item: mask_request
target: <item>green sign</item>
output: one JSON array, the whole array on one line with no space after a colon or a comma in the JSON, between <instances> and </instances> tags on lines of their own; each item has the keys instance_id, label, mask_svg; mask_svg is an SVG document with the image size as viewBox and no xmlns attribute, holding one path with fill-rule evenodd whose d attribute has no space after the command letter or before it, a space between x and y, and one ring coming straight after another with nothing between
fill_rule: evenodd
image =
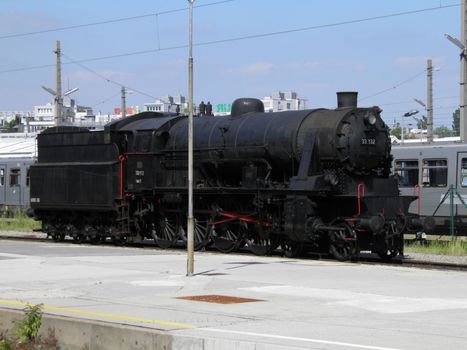
<instances>
[{"instance_id":1,"label":"green sign","mask_svg":"<svg viewBox=\"0 0 467 350\"><path fill-rule=\"evenodd\" d=\"M231 104L223 103L225 104L217 104L216 108L218 113L230 113L231 111Z\"/></svg>"}]
</instances>

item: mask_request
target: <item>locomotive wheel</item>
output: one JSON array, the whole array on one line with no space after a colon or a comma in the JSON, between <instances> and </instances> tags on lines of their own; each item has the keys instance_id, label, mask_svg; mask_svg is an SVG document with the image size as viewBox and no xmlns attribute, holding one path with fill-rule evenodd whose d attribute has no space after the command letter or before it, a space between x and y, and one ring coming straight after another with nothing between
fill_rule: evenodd
<instances>
[{"instance_id":1,"label":"locomotive wheel","mask_svg":"<svg viewBox=\"0 0 467 350\"><path fill-rule=\"evenodd\" d=\"M304 244L301 242L292 241L289 239L284 239L282 243L281 242L281 247L283 251L285 257L290 258L294 258L302 254L304 250Z\"/></svg>"},{"instance_id":2,"label":"locomotive wheel","mask_svg":"<svg viewBox=\"0 0 467 350\"><path fill-rule=\"evenodd\" d=\"M194 214L194 250L197 251L204 249L211 241L212 222L211 211L207 203L204 199L198 199L194 204L196 211ZM181 228L181 237L186 246L187 243L187 222L186 217Z\"/></svg>"},{"instance_id":3,"label":"locomotive wheel","mask_svg":"<svg viewBox=\"0 0 467 350\"><path fill-rule=\"evenodd\" d=\"M225 222L217 225L213 228L212 239L215 246L218 250L224 253L228 253L239 250L244 244L244 238L247 231L245 223L233 222Z\"/></svg>"},{"instance_id":4,"label":"locomotive wheel","mask_svg":"<svg viewBox=\"0 0 467 350\"><path fill-rule=\"evenodd\" d=\"M273 237L268 231L268 228L266 232L265 232L263 227L257 224L249 224L248 227L249 231L249 235L247 239L247 243L250 251L259 256L263 256L272 253L279 245L278 240Z\"/></svg>"},{"instance_id":5,"label":"locomotive wheel","mask_svg":"<svg viewBox=\"0 0 467 350\"><path fill-rule=\"evenodd\" d=\"M179 237L180 233L180 217L177 213L173 214L171 213L167 215L160 217L156 223L156 227L152 229L151 233L157 246L163 249L169 248L175 245Z\"/></svg>"},{"instance_id":6,"label":"locomotive wheel","mask_svg":"<svg viewBox=\"0 0 467 350\"><path fill-rule=\"evenodd\" d=\"M331 223L332 226L342 227L342 230L334 231L330 232L330 253L339 261L346 261L351 259L356 253L356 234L349 224L343 221Z\"/></svg>"}]
</instances>

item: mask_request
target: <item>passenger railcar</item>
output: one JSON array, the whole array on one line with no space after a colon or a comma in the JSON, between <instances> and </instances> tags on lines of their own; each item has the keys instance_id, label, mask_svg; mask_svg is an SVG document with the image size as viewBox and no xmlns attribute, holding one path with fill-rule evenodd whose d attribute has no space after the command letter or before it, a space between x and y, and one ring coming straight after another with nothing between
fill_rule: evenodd
<instances>
[{"instance_id":1,"label":"passenger railcar","mask_svg":"<svg viewBox=\"0 0 467 350\"><path fill-rule=\"evenodd\" d=\"M18 210L24 210L28 208L30 204L29 197L30 184L29 179L29 168L33 162L33 158L0 158L0 213L12 213Z\"/></svg>"},{"instance_id":2,"label":"passenger railcar","mask_svg":"<svg viewBox=\"0 0 467 350\"><path fill-rule=\"evenodd\" d=\"M415 215L432 216L435 220L435 227L432 232L440 235L449 234L450 218L450 201L448 197L442 205L439 204L452 185L467 204L467 144L458 142L446 144L437 143L429 144L406 144L393 147L392 152L394 158L393 163L393 173L398 176L400 189L403 195L414 195L420 198L409 206L409 212ZM457 235L467 236L467 209L456 196L454 202L455 226ZM435 212L439 205L439 209Z\"/></svg>"}]
</instances>

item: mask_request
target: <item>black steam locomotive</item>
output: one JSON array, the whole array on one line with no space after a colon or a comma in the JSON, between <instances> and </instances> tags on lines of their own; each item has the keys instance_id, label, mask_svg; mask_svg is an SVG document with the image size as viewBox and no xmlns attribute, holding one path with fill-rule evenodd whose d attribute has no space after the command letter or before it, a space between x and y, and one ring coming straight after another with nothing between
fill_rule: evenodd
<instances>
[{"instance_id":1,"label":"black steam locomotive","mask_svg":"<svg viewBox=\"0 0 467 350\"><path fill-rule=\"evenodd\" d=\"M421 219L407 216L407 208L414 197L400 196L396 180L389 174L391 161L388 129L380 116L379 107L356 108L356 93L338 93L338 108L265 113L262 102L255 99L238 99L233 103L231 115L219 117L203 116L194 118L194 186L195 250L212 244L221 252L231 252L246 245L257 255L267 254L280 246L288 257L296 256L305 249L330 253L339 260L349 259L360 251L372 251L387 259L403 252L403 229L420 227ZM160 247L167 248L186 238L187 174L188 125L186 116L145 112L108 124L102 132L67 126L50 128L38 136L38 162L30 168L31 202L34 217L43 223L43 231L58 241L67 235L79 242L84 240L98 242L111 238L118 243L135 238L153 238Z\"/></svg>"}]
</instances>

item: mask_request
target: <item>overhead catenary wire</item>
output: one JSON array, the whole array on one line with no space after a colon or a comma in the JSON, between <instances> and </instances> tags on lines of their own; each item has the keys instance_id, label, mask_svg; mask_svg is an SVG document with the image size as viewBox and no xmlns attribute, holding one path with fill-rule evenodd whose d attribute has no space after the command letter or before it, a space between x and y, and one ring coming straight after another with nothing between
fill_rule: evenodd
<instances>
[{"instance_id":1,"label":"overhead catenary wire","mask_svg":"<svg viewBox=\"0 0 467 350\"><path fill-rule=\"evenodd\" d=\"M215 40L203 42L193 43L193 46L205 46L237 41L254 39L300 32L334 27L378 20L394 17L409 15L449 8L461 6L459 4L453 4L408 11L363 18L325 24L271 32L247 35L229 38ZM151 54L157 52L168 51L188 48L187 44L181 45L149 49L111 55L82 59L75 61L77 63L96 61L133 56L138 55ZM0 71L0 74L23 71L28 70L45 68L55 66L51 64L49 65L42 65L25 67ZM394 86L379 93L380 94L395 88ZM362 98L364 99L376 96L377 95L373 95ZM419 74L423 74L424 71Z\"/></svg>"},{"instance_id":2,"label":"overhead catenary wire","mask_svg":"<svg viewBox=\"0 0 467 350\"><path fill-rule=\"evenodd\" d=\"M124 87L130 90L150 98L156 99L157 98L152 95L137 89L132 88L127 85L117 81L109 78L98 72L92 69L81 63L74 60L68 56L62 53L62 56L66 59L72 63L76 64L86 70L109 83L113 84L120 87Z\"/></svg>"},{"instance_id":3,"label":"overhead catenary wire","mask_svg":"<svg viewBox=\"0 0 467 350\"><path fill-rule=\"evenodd\" d=\"M181 8L175 9L152 13L140 15L132 16L100 21L74 25L55 28L41 30L29 32L21 33L11 34L0 36L0 40L2 39L6 39L29 36L61 31L76 29L93 26L109 24L140 19L145 18L163 15L179 12L186 11L188 10L188 7ZM204 4L194 6L195 8L199 8L222 4L235 1L236 0L224 0L220 1Z\"/></svg>"}]
</instances>

